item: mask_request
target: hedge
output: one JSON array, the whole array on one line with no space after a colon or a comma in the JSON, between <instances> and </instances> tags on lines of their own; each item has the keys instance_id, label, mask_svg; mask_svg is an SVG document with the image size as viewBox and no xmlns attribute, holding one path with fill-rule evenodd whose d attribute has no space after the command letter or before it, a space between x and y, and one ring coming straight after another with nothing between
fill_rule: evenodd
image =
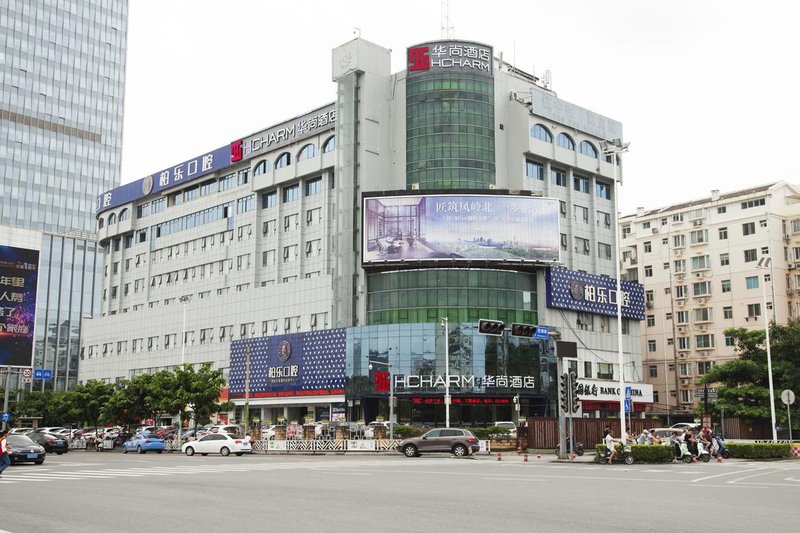
<instances>
[{"instance_id":1,"label":"hedge","mask_svg":"<svg viewBox=\"0 0 800 533\"><path fill-rule=\"evenodd\" d=\"M662 463L671 462L674 458L674 447L663 445L630 445L632 454L635 462L640 463ZM598 457L604 453L607 448L605 444L596 444L596 453ZM618 457L622 455L622 444L616 444Z\"/></svg>"},{"instance_id":2,"label":"hedge","mask_svg":"<svg viewBox=\"0 0 800 533\"><path fill-rule=\"evenodd\" d=\"M730 452L732 457L746 459L762 459L791 458L791 445L787 443L726 443L726 446Z\"/></svg>"}]
</instances>

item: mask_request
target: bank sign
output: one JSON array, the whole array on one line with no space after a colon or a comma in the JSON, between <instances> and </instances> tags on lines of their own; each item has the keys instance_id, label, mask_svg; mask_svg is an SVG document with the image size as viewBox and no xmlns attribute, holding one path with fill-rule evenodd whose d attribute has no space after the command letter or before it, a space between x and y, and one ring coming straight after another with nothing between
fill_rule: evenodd
<instances>
[{"instance_id":1,"label":"bank sign","mask_svg":"<svg viewBox=\"0 0 800 533\"><path fill-rule=\"evenodd\" d=\"M619 382L603 381L584 380L578 379L577 386L578 398L582 401L620 401L620 396ZM626 387L631 387L630 398L633 403L653 403L653 386L650 384L636 383L627 383ZM622 394L626 393L623 389Z\"/></svg>"},{"instance_id":2,"label":"bank sign","mask_svg":"<svg viewBox=\"0 0 800 533\"><path fill-rule=\"evenodd\" d=\"M412 46L407 49L407 70L410 77L428 73L443 72L463 72L474 73L492 77L493 71L492 47L478 43L463 41L435 41Z\"/></svg>"},{"instance_id":3,"label":"bank sign","mask_svg":"<svg viewBox=\"0 0 800 533\"><path fill-rule=\"evenodd\" d=\"M245 398L245 391L249 389L249 398L291 397L331 395L344 395L345 388L346 329L340 328L269 337L242 339L231 342L229 382L229 396L232 400Z\"/></svg>"},{"instance_id":4,"label":"bank sign","mask_svg":"<svg viewBox=\"0 0 800 533\"><path fill-rule=\"evenodd\" d=\"M617 299L616 280L608 277L599 276L557 267L551 267L546 270L545 278L546 282L546 307L568 309L574 311L611 316L617 316ZM622 281L621 288L622 316L629 319L644 320L645 316L644 291L643 285L637 283Z\"/></svg>"},{"instance_id":5,"label":"bank sign","mask_svg":"<svg viewBox=\"0 0 800 533\"><path fill-rule=\"evenodd\" d=\"M0 245L0 366L31 366L33 349L39 257L39 251Z\"/></svg>"}]
</instances>

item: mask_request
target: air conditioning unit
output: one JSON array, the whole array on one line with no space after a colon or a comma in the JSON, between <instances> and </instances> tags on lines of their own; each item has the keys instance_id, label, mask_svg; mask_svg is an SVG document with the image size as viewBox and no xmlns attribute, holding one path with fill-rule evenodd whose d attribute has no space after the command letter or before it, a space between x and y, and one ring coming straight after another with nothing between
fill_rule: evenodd
<instances>
[{"instance_id":1,"label":"air conditioning unit","mask_svg":"<svg viewBox=\"0 0 800 533\"><path fill-rule=\"evenodd\" d=\"M795 268L795 264L789 264L787 268L790 270L794 270Z\"/></svg>"},{"instance_id":2,"label":"air conditioning unit","mask_svg":"<svg viewBox=\"0 0 800 533\"><path fill-rule=\"evenodd\" d=\"M489 189L493 190L497 188L498 187L494 184L489 184Z\"/></svg>"},{"instance_id":3,"label":"air conditioning unit","mask_svg":"<svg viewBox=\"0 0 800 533\"><path fill-rule=\"evenodd\" d=\"M707 350L701 350L703 351L699 351L699 355L704 356L702 357L708 356L710 352Z\"/></svg>"},{"instance_id":4,"label":"air conditioning unit","mask_svg":"<svg viewBox=\"0 0 800 533\"><path fill-rule=\"evenodd\" d=\"M659 233L659 229L657 228L652 228L651 232L653 233L651 234L657 234Z\"/></svg>"},{"instance_id":5,"label":"air conditioning unit","mask_svg":"<svg viewBox=\"0 0 800 533\"><path fill-rule=\"evenodd\" d=\"M647 301L646 303L646 307L649 309L653 308L653 304L654 305L652 301Z\"/></svg>"},{"instance_id":6,"label":"air conditioning unit","mask_svg":"<svg viewBox=\"0 0 800 533\"><path fill-rule=\"evenodd\" d=\"M694 275L696 275L696 278L703 278L704 276L705 275L701 272L698 272Z\"/></svg>"},{"instance_id":7,"label":"air conditioning unit","mask_svg":"<svg viewBox=\"0 0 800 533\"><path fill-rule=\"evenodd\" d=\"M679 326L678 325L677 330L680 333L684 333L685 331L685 327L681 326Z\"/></svg>"},{"instance_id":8,"label":"air conditioning unit","mask_svg":"<svg viewBox=\"0 0 800 533\"><path fill-rule=\"evenodd\" d=\"M795 289L797 290L795 291L797 295L800 295L800 288L797 288L799 289Z\"/></svg>"},{"instance_id":9,"label":"air conditioning unit","mask_svg":"<svg viewBox=\"0 0 800 533\"><path fill-rule=\"evenodd\" d=\"M791 238L790 234L784 234L784 239L787 243L788 242L792 239Z\"/></svg>"},{"instance_id":10,"label":"air conditioning unit","mask_svg":"<svg viewBox=\"0 0 800 533\"><path fill-rule=\"evenodd\" d=\"M682 254L682 249L675 249L675 255L677 256L681 256Z\"/></svg>"},{"instance_id":11,"label":"air conditioning unit","mask_svg":"<svg viewBox=\"0 0 800 533\"><path fill-rule=\"evenodd\" d=\"M697 301L698 303L702 304L706 302L706 298L698 298Z\"/></svg>"},{"instance_id":12,"label":"air conditioning unit","mask_svg":"<svg viewBox=\"0 0 800 533\"><path fill-rule=\"evenodd\" d=\"M678 300L677 303L678 307L684 307L685 303L683 300Z\"/></svg>"},{"instance_id":13,"label":"air conditioning unit","mask_svg":"<svg viewBox=\"0 0 800 533\"><path fill-rule=\"evenodd\" d=\"M681 385L689 385L689 379L681 379Z\"/></svg>"},{"instance_id":14,"label":"air conditioning unit","mask_svg":"<svg viewBox=\"0 0 800 533\"><path fill-rule=\"evenodd\" d=\"M678 281L682 281L684 278L685 277L684 274L678 274L677 273L676 278Z\"/></svg>"},{"instance_id":15,"label":"air conditioning unit","mask_svg":"<svg viewBox=\"0 0 800 533\"><path fill-rule=\"evenodd\" d=\"M794 290L790 288L787 288L786 290L786 294L790 296L794 295Z\"/></svg>"},{"instance_id":16,"label":"air conditioning unit","mask_svg":"<svg viewBox=\"0 0 800 533\"><path fill-rule=\"evenodd\" d=\"M704 325L699 325L697 330L704 331L706 330L706 326Z\"/></svg>"}]
</instances>

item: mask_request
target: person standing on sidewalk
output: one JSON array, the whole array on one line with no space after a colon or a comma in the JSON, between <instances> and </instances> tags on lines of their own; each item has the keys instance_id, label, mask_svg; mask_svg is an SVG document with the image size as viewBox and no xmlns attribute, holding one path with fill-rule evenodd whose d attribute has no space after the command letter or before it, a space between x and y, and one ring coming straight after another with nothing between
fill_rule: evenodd
<instances>
[{"instance_id":1,"label":"person standing on sidewalk","mask_svg":"<svg viewBox=\"0 0 800 533\"><path fill-rule=\"evenodd\" d=\"M10 457L8 448L7 439L8 430L2 430L0 433L0 478L3 472L10 464Z\"/></svg>"}]
</instances>

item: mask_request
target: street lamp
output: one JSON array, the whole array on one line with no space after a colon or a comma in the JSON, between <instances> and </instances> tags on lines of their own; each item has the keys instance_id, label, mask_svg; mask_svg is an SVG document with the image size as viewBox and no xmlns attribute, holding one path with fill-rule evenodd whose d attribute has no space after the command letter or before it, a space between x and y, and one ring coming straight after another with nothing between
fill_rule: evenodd
<instances>
[{"instance_id":1,"label":"street lamp","mask_svg":"<svg viewBox=\"0 0 800 533\"><path fill-rule=\"evenodd\" d=\"M756 268L767 271L763 277L762 284L764 323L766 338L766 349L768 369L768 377L772 434L773 442L777 442L775 403L773 384L773 378L771 358L770 333L769 328L769 320L767 304L766 279L771 267L771 259L768 257L761 257L758 261Z\"/></svg>"},{"instance_id":2,"label":"street lamp","mask_svg":"<svg viewBox=\"0 0 800 533\"><path fill-rule=\"evenodd\" d=\"M622 331L622 301L621 278L621 236L619 220L618 181L618 168L620 161L620 154L628 151L630 143L623 143L619 137L609 141L600 141L599 145L603 154L610 155L613 169L613 196L614 210L616 217L616 244L615 248L616 288L616 297L618 352L619 380L620 423L621 429L620 438L624 441L627 433L624 413L625 409L625 396L623 342Z\"/></svg>"},{"instance_id":3,"label":"street lamp","mask_svg":"<svg viewBox=\"0 0 800 533\"><path fill-rule=\"evenodd\" d=\"M185 363L186 328L186 309L189 302L190 304L191 298L189 295L184 295L179 297L179 300L182 305L183 310L182 317L182 330L181 353L181 363L180 368L182 369ZM178 415L178 421L176 433L176 441L180 444L182 427L182 417L180 412Z\"/></svg>"},{"instance_id":4,"label":"street lamp","mask_svg":"<svg viewBox=\"0 0 800 533\"><path fill-rule=\"evenodd\" d=\"M384 366L388 367L389 373L389 439L393 441L394 413L394 391L393 368L392 363L383 362L379 361L369 360L369 369L372 370L374 364L384 365Z\"/></svg>"},{"instance_id":5,"label":"street lamp","mask_svg":"<svg viewBox=\"0 0 800 533\"><path fill-rule=\"evenodd\" d=\"M445 423L445 427L450 428L450 406L451 400L449 388L450 387L449 370L449 324L448 317L441 317L441 324L445 332L445 395L444 399L445 405L445 412L446 418Z\"/></svg>"}]
</instances>

